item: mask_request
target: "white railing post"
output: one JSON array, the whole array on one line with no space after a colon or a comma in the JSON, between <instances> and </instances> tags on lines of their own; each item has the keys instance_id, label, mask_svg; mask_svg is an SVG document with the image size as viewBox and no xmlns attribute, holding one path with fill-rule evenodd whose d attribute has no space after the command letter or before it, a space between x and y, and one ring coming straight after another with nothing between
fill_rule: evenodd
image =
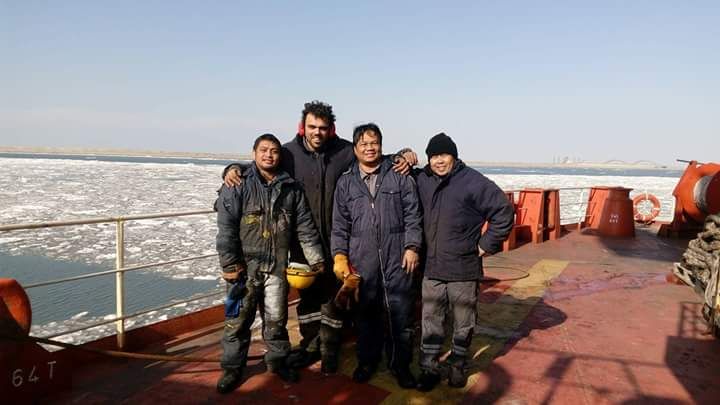
<instances>
[{"instance_id":1,"label":"white railing post","mask_svg":"<svg viewBox=\"0 0 720 405\"><path fill-rule=\"evenodd\" d=\"M116 270L122 269L124 266L124 222L122 219L118 219L116 223ZM124 314L124 272L116 272L116 318L122 318ZM117 340L117 346L119 349L123 349L125 344L125 336L124 319L121 319L116 322Z\"/></svg>"}]
</instances>

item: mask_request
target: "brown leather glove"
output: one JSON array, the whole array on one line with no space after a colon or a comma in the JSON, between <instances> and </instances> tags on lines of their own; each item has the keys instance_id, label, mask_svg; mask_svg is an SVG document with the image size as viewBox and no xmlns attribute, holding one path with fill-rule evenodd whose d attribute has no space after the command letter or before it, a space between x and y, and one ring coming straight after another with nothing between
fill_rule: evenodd
<instances>
[{"instance_id":1,"label":"brown leather glove","mask_svg":"<svg viewBox=\"0 0 720 405\"><path fill-rule=\"evenodd\" d=\"M319 262L310 266L311 271L316 272L319 274L324 272L325 268L325 266L323 262Z\"/></svg>"},{"instance_id":2,"label":"brown leather glove","mask_svg":"<svg viewBox=\"0 0 720 405\"><path fill-rule=\"evenodd\" d=\"M354 291L359 289L361 278L361 276L355 273L351 273L347 275L346 275L344 279L343 286L341 287L346 288Z\"/></svg>"},{"instance_id":3,"label":"brown leather glove","mask_svg":"<svg viewBox=\"0 0 720 405\"><path fill-rule=\"evenodd\" d=\"M350 273L345 278L343 285L338 292L335 298L334 302L337 307L344 310L349 310L353 302L359 302L359 295L361 278L358 274Z\"/></svg>"}]
</instances>

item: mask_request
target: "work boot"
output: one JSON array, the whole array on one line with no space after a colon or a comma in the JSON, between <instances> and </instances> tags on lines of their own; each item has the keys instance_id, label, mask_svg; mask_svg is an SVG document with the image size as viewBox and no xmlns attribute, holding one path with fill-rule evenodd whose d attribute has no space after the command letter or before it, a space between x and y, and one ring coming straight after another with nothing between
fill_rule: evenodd
<instances>
[{"instance_id":1,"label":"work boot","mask_svg":"<svg viewBox=\"0 0 720 405\"><path fill-rule=\"evenodd\" d=\"M272 372L280 377L283 381L291 383L295 383L299 381L299 374L297 370L286 365L282 365L274 368Z\"/></svg>"},{"instance_id":2,"label":"work boot","mask_svg":"<svg viewBox=\"0 0 720 405\"><path fill-rule=\"evenodd\" d=\"M323 356L321 362L321 372L325 374L333 374L337 373L338 367L338 360L337 356Z\"/></svg>"},{"instance_id":3,"label":"work boot","mask_svg":"<svg viewBox=\"0 0 720 405\"><path fill-rule=\"evenodd\" d=\"M450 374L450 369L451 365L446 362L440 362L438 365L438 372L441 378L441 380L444 379L448 379Z\"/></svg>"},{"instance_id":4,"label":"work boot","mask_svg":"<svg viewBox=\"0 0 720 405\"><path fill-rule=\"evenodd\" d=\"M372 376L376 370L376 366L372 365L364 364L360 364L354 371L352 377L353 381L360 383L364 383L370 380Z\"/></svg>"},{"instance_id":5,"label":"work boot","mask_svg":"<svg viewBox=\"0 0 720 405\"><path fill-rule=\"evenodd\" d=\"M320 351L313 351L309 352L303 348L294 350L288 355L287 361L287 365L292 368L305 368L311 365L320 360Z\"/></svg>"},{"instance_id":6,"label":"work boot","mask_svg":"<svg viewBox=\"0 0 720 405\"><path fill-rule=\"evenodd\" d=\"M219 380L218 380L216 388L218 393L222 394L226 394L231 392L240 385L241 381L242 374L241 370L231 369L223 369L223 373Z\"/></svg>"},{"instance_id":7,"label":"work boot","mask_svg":"<svg viewBox=\"0 0 720 405\"><path fill-rule=\"evenodd\" d=\"M468 378L463 366L459 366L453 365L449 367L448 386L455 388L460 388L465 387Z\"/></svg>"},{"instance_id":8,"label":"work boot","mask_svg":"<svg viewBox=\"0 0 720 405\"><path fill-rule=\"evenodd\" d=\"M416 380L407 366L403 367L400 367L392 371L392 373L395 377L397 381L399 386L406 389L412 388L416 388L417 384Z\"/></svg>"},{"instance_id":9,"label":"work boot","mask_svg":"<svg viewBox=\"0 0 720 405\"><path fill-rule=\"evenodd\" d=\"M440 374L427 371L422 371L418 379L417 389L422 392L427 392L431 391L440 383L441 379Z\"/></svg>"}]
</instances>

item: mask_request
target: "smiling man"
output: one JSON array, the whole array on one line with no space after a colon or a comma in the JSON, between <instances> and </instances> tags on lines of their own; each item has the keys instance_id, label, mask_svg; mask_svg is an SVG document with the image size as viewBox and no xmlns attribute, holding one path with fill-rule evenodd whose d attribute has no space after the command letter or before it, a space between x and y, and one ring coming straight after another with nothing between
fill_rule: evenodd
<instances>
[{"instance_id":1,"label":"smiling man","mask_svg":"<svg viewBox=\"0 0 720 405\"><path fill-rule=\"evenodd\" d=\"M216 385L219 393L230 393L241 381L242 371L246 364L251 335L250 329L259 305L263 321L263 337L268 349L265 358L268 369L287 382L298 381L298 372L287 365L286 359L291 348L286 327L288 318L287 297L289 287L285 274L288 263L288 252L292 240L299 242L305 258L314 270L323 271L324 252L303 191L299 184L279 168L281 144L273 134L264 134L257 138L253 147L254 164L247 170L246 178L241 185L231 187L223 186L217 203L217 249L223 277L228 285L225 326L222 342L223 352L221 363L223 374Z\"/></svg>"},{"instance_id":2,"label":"smiling man","mask_svg":"<svg viewBox=\"0 0 720 405\"><path fill-rule=\"evenodd\" d=\"M409 368L412 356L413 317L412 310L415 301L412 289L413 274L419 263L418 254L422 237L420 209L415 183L411 176L403 176L393 171L390 159L382 156L382 135L378 126L371 123L356 127L353 134L354 153L358 162L340 177L335 192L331 246L334 257L334 271L343 284L336 301L338 307L346 307L353 296L358 298L356 313L358 365L352 376L356 382L366 382L371 378L381 360L383 344L385 346L388 366L402 388L415 388L416 382Z\"/></svg>"},{"instance_id":3,"label":"smiling man","mask_svg":"<svg viewBox=\"0 0 720 405\"><path fill-rule=\"evenodd\" d=\"M422 292L422 336L420 366L422 370L417 387L422 391L432 390L440 381L440 366L438 358L442 350L445 334L443 323L446 316L453 315L452 354L447 358L448 384L453 387L464 387L467 381L466 364L476 318L478 282L482 276L482 256L498 252L513 226L514 210L506 196L496 184L477 171L467 166L459 159L456 145L452 139L443 132L431 138L426 149L429 163L417 176L418 189L423 208L424 230L426 252ZM489 225L486 232L481 234L481 230L486 221Z\"/></svg>"}]
</instances>

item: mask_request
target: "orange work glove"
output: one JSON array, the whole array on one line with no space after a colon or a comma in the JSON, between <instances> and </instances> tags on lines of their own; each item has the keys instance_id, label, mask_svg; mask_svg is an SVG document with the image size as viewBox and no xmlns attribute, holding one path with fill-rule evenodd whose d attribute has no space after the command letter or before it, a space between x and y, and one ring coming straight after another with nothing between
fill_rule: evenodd
<instances>
[{"instance_id":1,"label":"orange work glove","mask_svg":"<svg viewBox=\"0 0 720 405\"><path fill-rule=\"evenodd\" d=\"M351 273L350 269L347 255L339 253L334 256L334 263L333 270L336 276L340 281L345 281L346 275Z\"/></svg>"}]
</instances>

